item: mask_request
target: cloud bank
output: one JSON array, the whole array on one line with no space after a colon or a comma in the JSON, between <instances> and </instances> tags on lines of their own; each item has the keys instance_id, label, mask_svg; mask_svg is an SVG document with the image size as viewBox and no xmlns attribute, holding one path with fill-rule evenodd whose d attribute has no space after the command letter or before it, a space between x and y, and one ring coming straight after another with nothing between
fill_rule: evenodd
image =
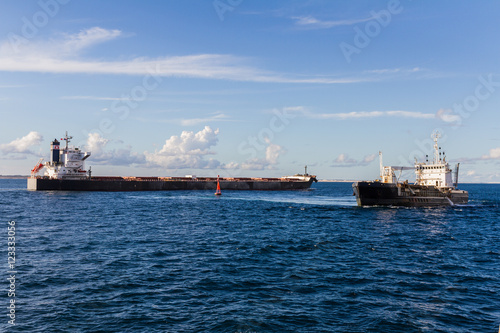
<instances>
[{"instance_id":1,"label":"cloud bank","mask_svg":"<svg viewBox=\"0 0 500 333\"><path fill-rule=\"evenodd\" d=\"M210 149L217 144L219 130L212 130L208 125L204 129L196 133L189 131L183 131L180 136L174 135L167 139L161 149L154 152L148 152L140 153L134 152L130 146L119 149L110 149L106 147L111 140L107 139L96 133L89 133L85 148L92 153L92 163L107 165L120 165L124 166L139 165L156 168L175 169L211 169L219 167L221 163L214 159L205 156L214 154Z\"/></svg>"},{"instance_id":2,"label":"cloud bank","mask_svg":"<svg viewBox=\"0 0 500 333\"><path fill-rule=\"evenodd\" d=\"M484 155L480 158L484 160L495 159L500 159L500 147L491 149L490 150L488 155Z\"/></svg>"},{"instance_id":3,"label":"cloud bank","mask_svg":"<svg viewBox=\"0 0 500 333\"><path fill-rule=\"evenodd\" d=\"M216 154L212 150L218 143L219 129L212 129L209 125L197 132L184 131L179 135L173 135L167 139L161 149L151 152L146 151L142 153L134 152L131 146L111 150L108 146L112 140L107 139L96 133L89 132L84 149L91 152L91 164L114 166L138 166L167 169L232 169L255 170L273 169L279 158L286 151L283 147L266 140L267 146L265 150L265 157L250 159L242 163L231 162L223 163L209 156ZM27 149L42 140L41 135L36 132L32 132L26 136L8 144L0 145L2 152L34 153ZM121 144L117 140L114 144Z\"/></svg>"},{"instance_id":4,"label":"cloud bank","mask_svg":"<svg viewBox=\"0 0 500 333\"><path fill-rule=\"evenodd\" d=\"M297 116L301 116L312 119L336 119L340 120L353 119L374 118L387 117L412 118L417 119L435 119L437 115L433 114L411 111L396 110L380 111L355 111L351 112L329 113L315 113L310 111L306 108L302 106L297 106L295 107L290 107L283 109L288 113Z\"/></svg>"},{"instance_id":5,"label":"cloud bank","mask_svg":"<svg viewBox=\"0 0 500 333\"><path fill-rule=\"evenodd\" d=\"M0 145L0 150L5 154L23 154L32 155L36 154L32 151L33 146L39 146L43 140L43 136L39 133L35 131L32 131L25 136L21 138L17 138L9 143Z\"/></svg>"},{"instance_id":6,"label":"cloud bank","mask_svg":"<svg viewBox=\"0 0 500 333\"><path fill-rule=\"evenodd\" d=\"M281 154L285 153L286 151L284 148L276 144L271 143L269 140L265 140L268 145L265 152L265 158L254 158L240 164L232 164L231 168L235 169L252 170L272 170L277 163L278 165L278 160ZM230 166L226 167L230 168Z\"/></svg>"},{"instance_id":7,"label":"cloud bank","mask_svg":"<svg viewBox=\"0 0 500 333\"><path fill-rule=\"evenodd\" d=\"M295 21L295 26L311 29L328 29L333 27L342 26L347 26L369 21L374 19L373 15L367 18L360 19L340 20L321 20L311 16L300 16L291 18Z\"/></svg>"},{"instance_id":8,"label":"cloud bank","mask_svg":"<svg viewBox=\"0 0 500 333\"><path fill-rule=\"evenodd\" d=\"M161 150L157 151L153 153L145 152L145 160L152 166L161 167L169 169L183 169L187 168L202 169L211 169L219 167L221 163L213 158L206 159L206 155L214 154L210 149L217 144L219 131L218 129L214 130L207 126L204 129L196 133L192 131L183 131L180 136L172 136L166 141Z\"/></svg>"},{"instance_id":9,"label":"cloud bank","mask_svg":"<svg viewBox=\"0 0 500 333\"><path fill-rule=\"evenodd\" d=\"M144 155L132 151L132 148L129 146L125 148L117 149L106 149L106 147L111 140L101 137L99 133L89 133L86 146L85 145L86 150L90 151L92 155L91 157L92 163L106 165L127 166L137 164L144 164L145 160Z\"/></svg>"},{"instance_id":10,"label":"cloud bank","mask_svg":"<svg viewBox=\"0 0 500 333\"><path fill-rule=\"evenodd\" d=\"M349 155L345 153L342 153L334 160L334 164L330 165L333 167L351 167L364 166L368 165L375 160L375 159L377 155L375 154L371 154L366 156L361 160L357 160L349 157Z\"/></svg>"}]
</instances>

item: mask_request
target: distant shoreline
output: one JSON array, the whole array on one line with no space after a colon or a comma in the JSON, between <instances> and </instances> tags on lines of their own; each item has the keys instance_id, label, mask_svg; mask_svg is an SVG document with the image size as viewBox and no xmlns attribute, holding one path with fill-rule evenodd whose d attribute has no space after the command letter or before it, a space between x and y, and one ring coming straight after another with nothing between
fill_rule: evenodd
<instances>
[{"instance_id":1,"label":"distant shoreline","mask_svg":"<svg viewBox=\"0 0 500 333\"><path fill-rule=\"evenodd\" d=\"M14 175L0 175L0 179L26 179L30 177L30 176Z\"/></svg>"},{"instance_id":2,"label":"distant shoreline","mask_svg":"<svg viewBox=\"0 0 500 333\"><path fill-rule=\"evenodd\" d=\"M319 179L318 182L355 182L360 180L347 180L331 179Z\"/></svg>"}]
</instances>

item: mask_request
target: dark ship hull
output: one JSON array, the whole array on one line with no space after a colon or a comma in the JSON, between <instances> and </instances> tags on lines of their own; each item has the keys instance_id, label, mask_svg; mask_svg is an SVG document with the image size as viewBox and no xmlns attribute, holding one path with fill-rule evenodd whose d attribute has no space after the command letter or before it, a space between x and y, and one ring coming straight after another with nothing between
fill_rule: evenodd
<instances>
[{"instance_id":1,"label":"dark ship hull","mask_svg":"<svg viewBox=\"0 0 500 333\"><path fill-rule=\"evenodd\" d=\"M353 183L353 189L357 202L358 206L407 206L411 207L416 206L451 206L457 204L466 204L468 201L468 192L466 191L451 189L442 189L432 186L428 186L414 185L406 183L384 183L376 181L363 181Z\"/></svg>"},{"instance_id":2,"label":"dark ship hull","mask_svg":"<svg viewBox=\"0 0 500 333\"><path fill-rule=\"evenodd\" d=\"M28 178L28 190L38 191L42 190L49 191L158 191L181 190L216 190L217 186L217 178L201 178L179 177L160 178L158 177L94 177L90 179L73 180L67 179ZM221 190L264 190L273 191L302 190L309 189L312 183L318 180L314 176L310 176L303 179L285 178L220 178L220 186Z\"/></svg>"}]
</instances>

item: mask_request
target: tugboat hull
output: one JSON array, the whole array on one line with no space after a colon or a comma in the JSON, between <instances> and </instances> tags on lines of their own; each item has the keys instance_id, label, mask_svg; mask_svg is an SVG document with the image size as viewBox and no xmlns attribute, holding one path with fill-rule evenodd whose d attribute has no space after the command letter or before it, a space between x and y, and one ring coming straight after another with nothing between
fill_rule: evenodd
<instances>
[{"instance_id":1,"label":"tugboat hull","mask_svg":"<svg viewBox=\"0 0 500 333\"><path fill-rule=\"evenodd\" d=\"M403 206L414 207L419 206L423 207L430 206L451 206L457 204L466 204L468 201L468 191L449 189L450 190L439 189L435 187L414 185L405 183L388 183L365 181L352 183L353 189L357 202L358 206Z\"/></svg>"}]
</instances>

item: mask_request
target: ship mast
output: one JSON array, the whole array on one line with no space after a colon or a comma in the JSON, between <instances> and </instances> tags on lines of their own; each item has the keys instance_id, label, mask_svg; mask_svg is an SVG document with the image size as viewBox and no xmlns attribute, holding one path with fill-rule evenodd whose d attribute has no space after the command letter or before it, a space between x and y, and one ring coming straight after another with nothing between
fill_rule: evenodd
<instances>
[{"instance_id":1,"label":"ship mast","mask_svg":"<svg viewBox=\"0 0 500 333\"><path fill-rule=\"evenodd\" d=\"M430 136L434 139L434 164L438 164L440 161L439 154L439 149L437 141L441 136L440 132L436 130L436 131L432 132L434 133Z\"/></svg>"},{"instance_id":2,"label":"ship mast","mask_svg":"<svg viewBox=\"0 0 500 333\"><path fill-rule=\"evenodd\" d=\"M379 156L380 172L380 178L383 178L384 172L383 160L382 153L383 152L379 151Z\"/></svg>"},{"instance_id":3,"label":"ship mast","mask_svg":"<svg viewBox=\"0 0 500 333\"><path fill-rule=\"evenodd\" d=\"M68 133L67 130L64 138L61 138L61 140L65 140L66 141L66 145L65 149L67 152L68 148L68 145L70 141L73 137L72 136L68 136Z\"/></svg>"}]
</instances>

